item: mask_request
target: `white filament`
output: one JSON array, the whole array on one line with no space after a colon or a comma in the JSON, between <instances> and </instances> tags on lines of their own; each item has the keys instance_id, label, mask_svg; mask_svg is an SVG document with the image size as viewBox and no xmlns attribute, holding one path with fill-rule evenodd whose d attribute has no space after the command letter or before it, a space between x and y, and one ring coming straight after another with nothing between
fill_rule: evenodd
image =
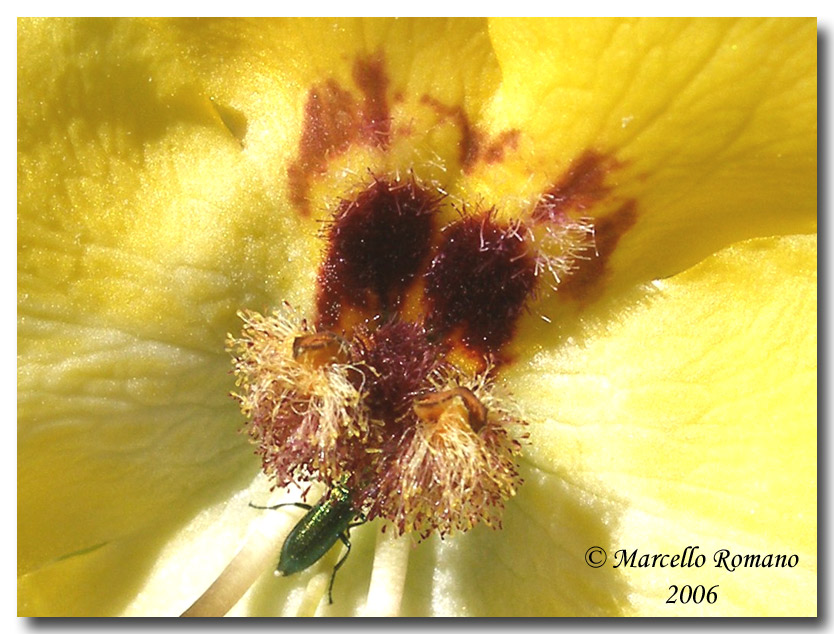
<instances>
[{"instance_id":1,"label":"white filament","mask_svg":"<svg viewBox=\"0 0 834 634\"><path fill-rule=\"evenodd\" d=\"M362 612L361 616L374 617L387 617L398 616L400 612L407 571L409 555L412 547L412 542L410 538L397 536L395 531L389 529L387 532L378 531L373 566L366 603Z\"/></svg>"},{"instance_id":2,"label":"white filament","mask_svg":"<svg viewBox=\"0 0 834 634\"><path fill-rule=\"evenodd\" d=\"M225 615L241 598L263 572L266 565L275 565L283 543L298 519L298 514L269 512L264 514L253 523L242 547L212 584L181 616L186 617L217 617Z\"/></svg>"}]
</instances>

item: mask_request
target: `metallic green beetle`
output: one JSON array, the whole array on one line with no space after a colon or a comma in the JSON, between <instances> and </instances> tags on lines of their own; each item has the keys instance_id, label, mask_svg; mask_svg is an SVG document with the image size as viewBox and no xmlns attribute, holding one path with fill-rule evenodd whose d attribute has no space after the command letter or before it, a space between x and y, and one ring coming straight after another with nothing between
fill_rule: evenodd
<instances>
[{"instance_id":1,"label":"metallic green beetle","mask_svg":"<svg viewBox=\"0 0 834 634\"><path fill-rule=\"evenodd\" d=\"M346 545L347 551L334 566L328 590L329 601L332 605L332 589L336 573L350 553L351 546L349 536L350 529L365 523L365 519L354 509L349 489L341 485L336 485L313 506L302 503L284 503L273 506L265 507L250 505L254 508L271 510L286 506L298 506L308 511L295 526L283 544L276 572L282 576L286 576L305 570L323 557L339 539Z\"/></svg>"}]
</instances>

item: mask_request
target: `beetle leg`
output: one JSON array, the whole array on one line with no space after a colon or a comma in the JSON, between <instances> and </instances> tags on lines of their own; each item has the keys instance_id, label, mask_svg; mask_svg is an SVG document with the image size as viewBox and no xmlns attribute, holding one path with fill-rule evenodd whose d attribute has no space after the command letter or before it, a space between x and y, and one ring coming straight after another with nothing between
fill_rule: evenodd
<instances>
[{"instance_id":1,"label":"beetle leg","mask_svg":"<svg viewBox=\"0 0 834 634\"><path fill-rule=\"evenodd\" d=\"M332 604L332 589L335 579L336 573L345 561L350 553L351 545L347 530L340 534L339 538L347 548L347 550L334 567L331 576L328 592L329 603ZM350 526L348 528L349 531Z\"/></svg>"}]
</instances>

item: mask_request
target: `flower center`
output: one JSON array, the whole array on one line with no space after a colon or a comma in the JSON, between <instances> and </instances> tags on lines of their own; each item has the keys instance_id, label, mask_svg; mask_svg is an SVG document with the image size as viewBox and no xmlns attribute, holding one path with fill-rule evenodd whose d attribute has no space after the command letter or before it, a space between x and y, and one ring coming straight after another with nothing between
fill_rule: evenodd
<instances>
[{"instance_id":1,"label":"flower center","mask_svg":"<svg viewBox=\"0 0 834 634\"><path fill-rule=\"evenodd\" d=\"M269 316L243 312L243 333L227 342L234 357L240 405L264 470L276 487L320 481L331 491L343 491L344 518L382 519L398 533L449 535L482 524L499 529L504 504L521 486L517 462L527 435L523 417L501 388L501 369L512 360L508 351L521 317L541 295L556 290L564 299L581 302L598 290L618 240L637 220L635 201L616 197L606 178L620 164L612 157L590 149L562 168L565 172L510 218L492 206L455 201L432 179L455 164L453 155L439 156L440 166L414 166L407 176L373 174L363 183L353 183L339 202L330 202L332 186L343 187L339 174L363 172L350 160L367 155L374 165L391 165L414 133L410 113L403 122L398 111L409 103L437 127L458 132L458 167L465 175L502 160L523 146L520 130L488 132L472 124L462 106L447 104L433 96L391 93L383 55L355 60L351 86L330 78L309 88L297 154L287 170L291 204L304 217L316 207L330 208L325 224L323 258L317 274L314 313L303 317L286 308ZM313 513L305 530L341 525L325 512ZM327 536L331 541L340 537L335 528Z\"/></svg>"},{"instance_id":2,"label":"flower center","mask_svg":"<svg viewBox=\"0 0 834 634\"><path fill-rule=\"evenodd\" d=\"M510 221L499 220L496 210L458 209L458 219L441 225L446 196L412 176L405 179L373 176L367 185L339 203L327 225L325 254L317 279L315 327L308 328L308 320L285 311L270 317L248 314L242 338L230 342L236 357L236 373L243 390L239 397L266 472L278 486L318 479L330 487L345 486L354 510L370 520L380 516L402 532L447 534L468 529L480 522L497 527L504 501L513 496L521 483L516 465L525 423L500 391L498 370L508 361L505 351L522 313L529 305L546 270L546 288L551 288L577 268L575 261L593 248L593 225L570 214L564 199L601 188L598 171L584 169L570 181L523 217Z\"/></svg>"}]
</instances>

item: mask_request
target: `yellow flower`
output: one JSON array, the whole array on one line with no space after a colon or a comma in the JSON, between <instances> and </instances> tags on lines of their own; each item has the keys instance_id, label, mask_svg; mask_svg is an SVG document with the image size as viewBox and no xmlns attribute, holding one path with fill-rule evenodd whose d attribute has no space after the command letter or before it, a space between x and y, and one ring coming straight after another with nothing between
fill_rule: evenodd
<instances>
[{"instance_id":1,"label":"yellow flower","mask_svg":"<svg viewBox=\"0 0 834 634\"><path fill-rule=\"evenodd\" d=\"M236 311L276 309L284 300L306 315L314 310L321 222L373 175L413 175L440 188L453 206L494 207L502 219L569 210L591 220L596 252L578 251L586 263L555 292L545 293L519 321L502 373L531 425L521 469L526 482L504 510L502 531L485 528L409 548L401 613L478 615L814 615L816 602L816 22L808 19L734 20L44 20L18 23L18 610L21 615L180 614L233 558L253 523L292 522L281 513L248 508L269 500L269 485L240 428L224 339L241 328ZM269 615L313 610L310 587L325 587L333 554L308 572L275 580L271 559L233 614ZM331 615L365 610L376 526L353 530L353 552L337 578ZM785 555L779 567L744 567L744 555ZM704 565L660 567L691 546ZM603 547L610 560L600 569L586 564L586 551Z\"/></svg>"}]
</instances>

